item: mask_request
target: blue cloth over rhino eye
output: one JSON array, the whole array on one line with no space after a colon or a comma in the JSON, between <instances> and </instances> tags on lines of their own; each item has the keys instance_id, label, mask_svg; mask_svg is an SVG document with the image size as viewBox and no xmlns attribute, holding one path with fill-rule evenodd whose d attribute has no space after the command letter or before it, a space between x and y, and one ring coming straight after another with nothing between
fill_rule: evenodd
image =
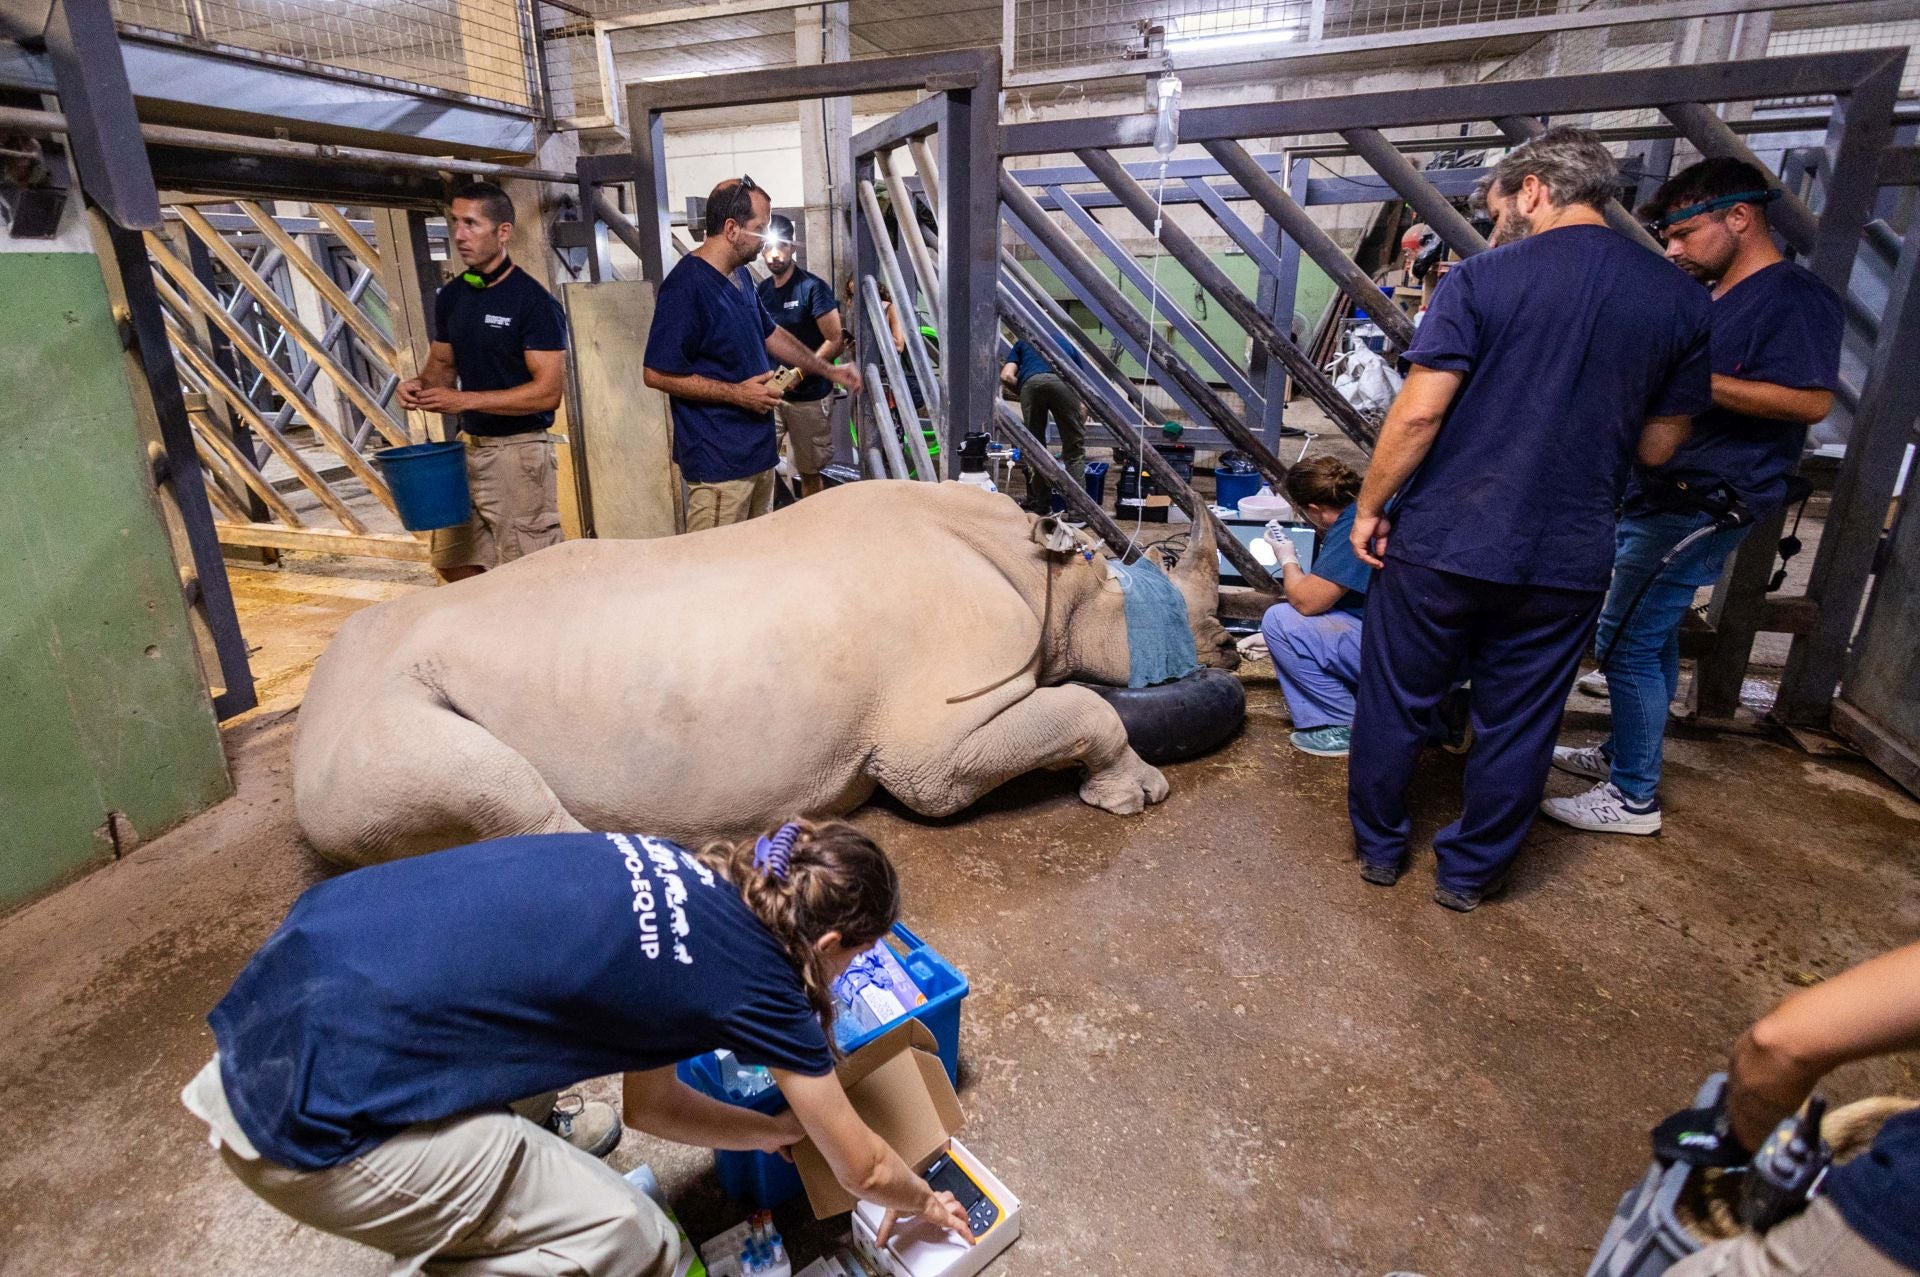
<instances>
[{"instance_id":1,"label":"blue cloth over rhino eye","mask_svg":"<svg viewBox=\"0 0 1920 1277\"><path fill-rule=\"evenodd\" d=\"M1129 650L1129 688L1145 687L1178 679L1200 668L1183 596L1157 565L1144 559L1131 565L1111 564L1123 591Z\"/></svg>"}]
</instances>

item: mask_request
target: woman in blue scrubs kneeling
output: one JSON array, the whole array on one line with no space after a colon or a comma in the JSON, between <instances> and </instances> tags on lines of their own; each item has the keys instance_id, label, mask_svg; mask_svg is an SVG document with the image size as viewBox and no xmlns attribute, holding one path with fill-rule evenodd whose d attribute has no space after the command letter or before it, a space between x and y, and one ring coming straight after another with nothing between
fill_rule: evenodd
<instances>
[{"instance_id":1,"label":"woman in blue scrubs kneeling","mask_svg":"<svg viewBox=\"0 0 1920 1277\"><path fill-rule=\"evenodd\" d=\"M1362 622L1372 570L1355 557L1348 539L1362 477L1337 458L1322 456L1303 461L1288 471L1282 486L1291 505L1319 533L1319 547L1311 573L1300 567L1297 553L1283 529L1270 525L1267 538L1279 559L1287 601L1267 610L1261 628L1293 720L1292 745L1308 754L1342 758L1348 753L1359 671Z\"/></svg>"},{"instance_id":2,"label":"woman in blue scrubs kneeling","mask_svg":"<svg viewBox=\"0 0 1920 1277\"><path fill-rule=\"evenodd\" d=\"M391 1253L397 1272L499 1277L566 1272L608 1277L665 1277L678 1262L679 1235L658 1207L600 1161L507 1109L512 1101L608 1074L625 1073L625 1121L660 1138L724 1149L780 1151L809 1136L850 1194L966 1234L966 1212L918 1177L854 1112L833 1071L831 982L889 930L900 914L897 874L881 850L848 824L793 822L753 842L694 852L639 834L560 833L506 838L354 871L309 889L208 1016L219 1050L183 1094L231 1172L258 1196L299 1222ZM769 1116L702 1096L674 1079L675 1062L722 1048L770 1069L791 1111Z\"/></svg>"}]
</instances>

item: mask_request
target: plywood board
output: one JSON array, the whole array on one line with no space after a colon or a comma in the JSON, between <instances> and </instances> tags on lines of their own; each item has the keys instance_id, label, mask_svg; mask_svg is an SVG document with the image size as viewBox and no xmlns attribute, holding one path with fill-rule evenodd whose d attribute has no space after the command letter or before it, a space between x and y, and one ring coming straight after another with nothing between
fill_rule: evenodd
<instances>
[{"instance_id":1,"label":"plywood board","mask_svg":"<svg viewBox=\"0 0 1920 1277\"><path fill-rule=\"evenodd\" d=\"M580 478L584 526L601 539L640 539L674 535L681 525L680 478L671 458L671 420L666 396L644 385L642 356L653 313L654 285L648 281L619 281L565 284L562 294L571 327L572 452Z\"/></svg>"}]
</instances>

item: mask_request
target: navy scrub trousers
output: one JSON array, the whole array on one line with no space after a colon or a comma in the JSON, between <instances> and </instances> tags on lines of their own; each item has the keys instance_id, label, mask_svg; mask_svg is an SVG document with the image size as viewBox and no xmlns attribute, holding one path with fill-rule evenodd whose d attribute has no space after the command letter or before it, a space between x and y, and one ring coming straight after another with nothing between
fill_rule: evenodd
<instances>
[{"instance_id":1,"label":"navy scrub trousers","mask_svg":"<svg viewBox=\"0 0 1920 1277\"><path fill-rule=\"evenodd\" d=\"M1440 703L1464 666L1471 680L1470 703L1475 740L1466 760L1462 815L1435 836L1438 886L1454 892L1481 892L1504 875L1538 812L1567 695L1593 634L1605 593L1496 583L1390 559L1370 589L1349 768L1349 808L1359 856L1367 861L1397 868L1403 863L1411 830L1404 795Z\"/></svg>"}]
</instances>

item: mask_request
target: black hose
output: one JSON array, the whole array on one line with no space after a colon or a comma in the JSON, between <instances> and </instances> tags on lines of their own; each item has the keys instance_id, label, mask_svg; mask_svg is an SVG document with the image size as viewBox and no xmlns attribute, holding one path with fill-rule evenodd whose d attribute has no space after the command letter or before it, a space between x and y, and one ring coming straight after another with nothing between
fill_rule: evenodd
<instances>
[{"instance_id":1,"label":"black hose","mask_svg":"<svg viewBox=\"0 0 1920 1277\"><path fill-rule=\"evenodd\" d=\"M1621 635L1625 630L1650 587L1682 552L1707 535L1743 526L1752 522L1752 516L1743 504L1738 504L1712 521L1684 537L1663 557L1637 588L1625 612L1596 661L1598 672L1605 673L1608 669L1611 656Z\"/></svg>"}]
</instances>

